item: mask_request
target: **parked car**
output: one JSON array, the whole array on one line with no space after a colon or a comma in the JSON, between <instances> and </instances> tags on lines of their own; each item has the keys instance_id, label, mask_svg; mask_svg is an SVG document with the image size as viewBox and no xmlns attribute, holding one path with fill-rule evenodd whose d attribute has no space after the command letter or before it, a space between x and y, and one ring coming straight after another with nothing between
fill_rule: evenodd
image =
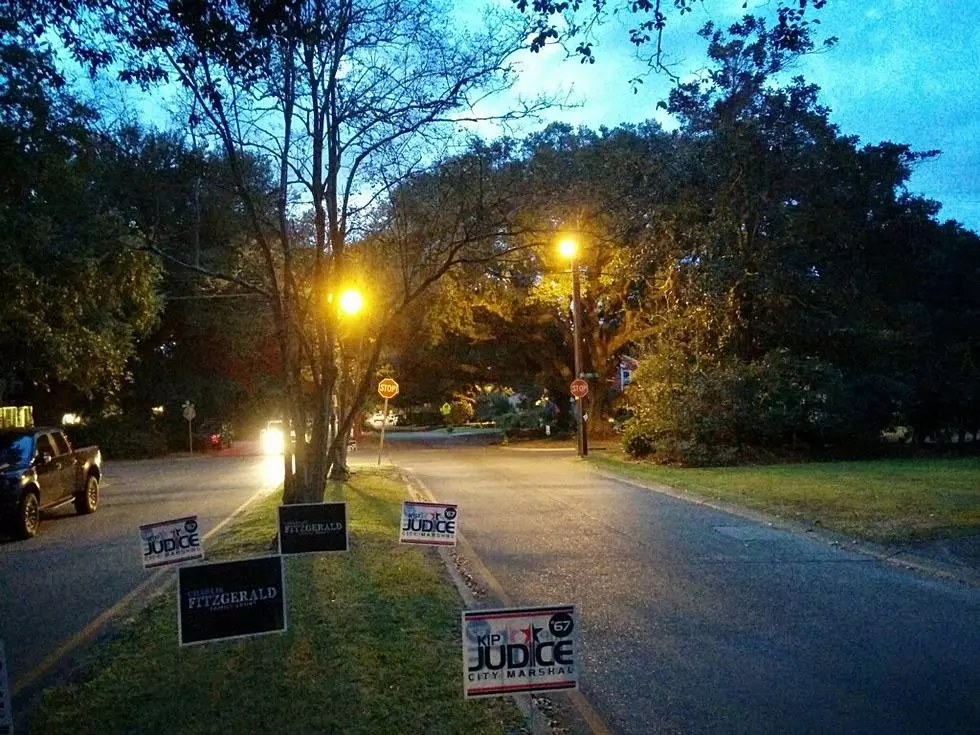
<instances>
[{"instance_id":1,"label":"parked car","mask_svg":"<svg viewBox=\"0 0 980 735\"><path fill-rule=\"evenodd\" d=\"M5 531L18 538L31 538L39 531L41 510L55 507L73 501L78 514L88 514L96 511L99 503L99 487L102 475L100 450L96 445L74 449L61 429L36 427L34 428L0 430L0 523Z\"/></svg>"},{"instance_id":2,"label":"parked car","mask_svg":"<svg viewBox=\"0 0 980 735\"><path fill-rule=\"evenodd\" d=\"M211 449L218 450L232 446L234 438L234 434L230 422L201 422L193 432L194 449L199 450L206 450Z\"/></svg>"}]
</instances>

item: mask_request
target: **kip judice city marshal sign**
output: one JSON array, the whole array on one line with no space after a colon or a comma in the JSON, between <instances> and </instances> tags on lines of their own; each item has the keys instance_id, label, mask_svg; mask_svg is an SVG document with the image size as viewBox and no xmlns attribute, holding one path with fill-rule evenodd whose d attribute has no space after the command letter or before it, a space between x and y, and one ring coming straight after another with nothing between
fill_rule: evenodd
<instances>
[{"instance_id":1,"label":"kip judice city marshal sign","mask_svg":"<svg viewBox=\"0 0 980 735\"><path fill-rule=\"evenodd\" d=\"M178 625L180 646L286 631L285 594L282 561L281 556L267 556L234 561L178 567Z\"/></svg>"},{"instance_id":2,"label":"kip judice city marshal sign","mask_svg":"<svg viewBox=\"0 0 980 735\"><path fill-rule=\"evenodd\" d=\"M544 607L466 611L462 612L463 686L465 698L497 696L519 693L576 689L578 668L577 620L573 605Z\"/></svg>"}]
</instances>

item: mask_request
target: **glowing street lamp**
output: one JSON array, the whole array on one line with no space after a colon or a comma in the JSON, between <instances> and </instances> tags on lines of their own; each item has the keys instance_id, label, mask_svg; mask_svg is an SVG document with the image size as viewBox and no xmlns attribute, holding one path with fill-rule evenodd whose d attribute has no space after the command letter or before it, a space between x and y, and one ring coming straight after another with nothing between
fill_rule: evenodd
<instances>
[{"instance_id":1,"label":"glowing street lamp","mask_svg":"<svg viewBox=\"0 0 980 735\"><path fill-rule=\"evenodd\" d=\"M351 288L341 292L339 302L340 310L347 315L354 315L361 311L364 305L363 298L359 290Z\"/></svg>"},{"instance_id":2,"label":"glowing street lamp","mask_svg":"<svg viewBox=\"0 0 980 735\"><path fill-rule=\"evenodd\" d=\"M579 270L577 261L578 249L578 243L570 238L565 238L559 244L559 251L562 256L570 261L572 277L573 343L574 365L575 379L582 378L580 290ZM585 430L582 398L576 398L577 449L579 457L585 457L588 453L587 435Z\"/></svg>"}]
</instances>

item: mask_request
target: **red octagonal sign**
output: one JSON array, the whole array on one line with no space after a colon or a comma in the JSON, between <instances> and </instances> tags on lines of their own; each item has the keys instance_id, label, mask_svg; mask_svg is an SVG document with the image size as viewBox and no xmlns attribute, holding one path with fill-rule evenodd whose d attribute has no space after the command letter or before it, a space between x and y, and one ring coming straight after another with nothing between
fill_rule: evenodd
<instances>
[{"instance_id":1,"label":"red octagonal sign","mask_svg":"<svg viewBox=\"0 0 980 735\"><path fill-rule=\"evenodd\" d=\"M577 399L585 398L589 391L589 385L587 381L581 378L577 378L571 382L570 387L571 394Z\"/></svg>"},{"instance_id":2,"label":"red octagonal sign","mask_svg":"<svg viewBox=\"0 0 980 735\"><path fill-rule=\"evenodd\" d=\"M399 387L396 381L390 378L385 378L378 384L378 392L381 397L387 399L391 399L397 396L399 392Z\"/></svg>"}]
</instances>

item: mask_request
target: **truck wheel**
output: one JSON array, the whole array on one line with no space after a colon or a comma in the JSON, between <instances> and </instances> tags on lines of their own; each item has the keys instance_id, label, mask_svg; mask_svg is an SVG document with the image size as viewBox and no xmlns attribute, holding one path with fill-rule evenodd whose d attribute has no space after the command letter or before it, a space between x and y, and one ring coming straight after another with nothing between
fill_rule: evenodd
<instances>
[{"instance_id":1,"label":"truck wheel","mask_svg":"<svg viewBox=\"0 0 980 735\"><path fill-rule=\"evenodd\" d=\"M74 503L77 513L82 514L89 514L95 512L99 503L99 483L98 478L94 475L89 475L86 479L84 487L82 492L75 496Z\"/></svg>"},{"instance_id":2,"label":"truck wheel","mask_svg":"<svg viewBox=\"0 0 980 735\"><path fill-rule=\"evenodd\" d=\"M38 532L40 521L40 513L38 497L34 492L26 492L19 503L17 516L13 520L13 534L20 539L28 539L34 537Z\"/></svg>"}]
</instances>

